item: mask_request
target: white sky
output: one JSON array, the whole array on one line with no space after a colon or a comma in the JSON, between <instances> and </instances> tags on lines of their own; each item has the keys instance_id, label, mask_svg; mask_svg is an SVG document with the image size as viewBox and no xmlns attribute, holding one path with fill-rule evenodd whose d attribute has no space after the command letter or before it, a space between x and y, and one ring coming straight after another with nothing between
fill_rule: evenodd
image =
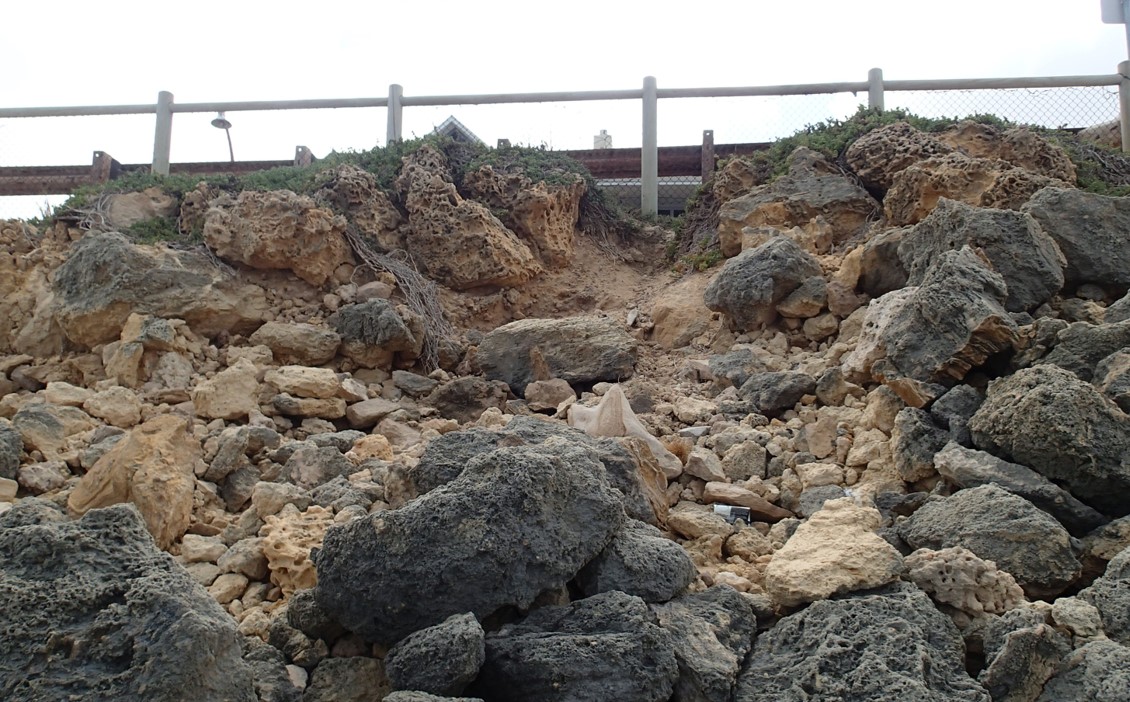
<instances>
[{"instance_id":1,"label":"white sky","mask_svg":"<svg viewBox=\"0 0 1130 702\"><path fill-rule=\"evenodd\" d=\"M5 2L0 10L0 107L154 103L159 90L172 91L177 102L386 96L389 83L403 84L405 96L637 88L645 75L655 75L661 88L802 83L866 80L868 68L882 67L886 79L909 79L1111 74L1127 55L1124 27L1100 23L1099 0L857 0L764 0L637 3L579 0L559 4L509 1L398 3L251 1L164 3L125 0ZM592 148L592 135L605 128L620 147L639 146L639 102L620 102L404 109L405 136L424 135L451 113L492 146L499 137L557 148ZM659 101L660 145L700 143L702 129L714 129L717 143L765 140L831 116L846 117L866 95ZM0 121L0 165L84 164L100 148L124 163L148 162L152 154L152 115ZM332 149L367 149L384 141L385 109L229 114L236 159L288 159L300 143L322 156ZM208 125L213 115L178 114L174 118L172 161L228 160L224 134ZM1000 110L971 98L903 95L905 106L949 114ZM1087 110L1074 103L1096 100L1093 92L1063 95L1065 124ZM0 216L37 213L26 201L0 198ZM1117 104L1100 99L1095 121L1117 117ZM899 94L887 93L887 107L900 106Z\"/></svg>"}]
</instances>

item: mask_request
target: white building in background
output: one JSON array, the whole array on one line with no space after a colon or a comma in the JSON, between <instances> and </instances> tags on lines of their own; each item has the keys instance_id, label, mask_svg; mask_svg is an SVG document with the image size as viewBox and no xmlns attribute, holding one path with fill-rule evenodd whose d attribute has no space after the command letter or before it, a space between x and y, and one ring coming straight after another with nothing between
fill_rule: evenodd
<instances>
[{"instance_id":1,"label":"white building in background","mask_svg":"<svg viewBox=\"0 0 1130 702\"><path fill-rule=\"evenodd\" d=\"M609 149L613 148L611 135L608 134L606 130L601 129L599 134L594 136L594 142L593 149Z\"/></svg>"}]
</instances>

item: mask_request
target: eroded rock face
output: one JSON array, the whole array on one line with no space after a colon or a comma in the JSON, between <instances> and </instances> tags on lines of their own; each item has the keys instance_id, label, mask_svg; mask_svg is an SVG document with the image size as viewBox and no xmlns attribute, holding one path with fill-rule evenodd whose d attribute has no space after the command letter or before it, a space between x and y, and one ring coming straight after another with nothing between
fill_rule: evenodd
<instances>
[{"instance_id":1,"label":"eroded rock face","mask_svg":"<svg viewBox=\"0 0 1130 702\"><path fill-rule=\"evenodd\" d=\"M1085 702L1091 700L1117 700L1130 686L1130 648L1108 640L1097 640L1083 645L1068 656L1062 669L1045 684L1037 702Z\"/></svg>"},{"instance_id":2,"label":"eroded rock face","mask_svg":"<svg viewBox=\"0 0 1130 702\"><path fill-rule=\"evenodd\" d=\"M1007 292L1004 282L972 248L965 246L959 251L945 252L925 276L921 285L891 292L872 302L868 308L857 348L843 359L843 370L848 378L871 378L889 385L910 405L923 405L914 383L937 383L949 385L963 378L970 369L983 364L990 355L1011 346L1017 334L1016 327L1003 305Z\"/></svg>"},{"instance_id":3,"label":"eroded rock face","mask_svg":"<svg viewBox=\"0 0 1130 702\"><path fill-rule=\"evenodd\" d=\"M919 549L906 558L907 577L938 602L954 607L975 617L991 614L999 614L1014 608L1024 602L1024 592L1009 573L997 570L994 563L981 559L965 548L954 547L939 550Z\"/></svg>"},{"instance_id":4,"label":"eroded rock face","mask_svg":"<svg viewBox=\"0 0 1130 702\"><path fill-rule=\"evenodd\" d=\"M1006 309L1011 312L1031 310L1050 299L1063 285L1065 260L1054 240L1045 233L1031 216L1018 212L974 207L942 197L930 214L904 235L898 246L898 252L902 265L908 273L907 285L919 285L943 253L966 245L980 249L995 271L1003 278L1007 288Z\"/></svg>"},{"instance_id":5,"label":"eroded rock face","mask_svg":"<svg viewBox=\"0 0 1130 702\"><path fill-rule=\"evenodd\" d=\"M341 337L335 331L301 323L294 324L272 321L264 324L250 336L249 343L266 346L271 350L274 360L279 363L318 366L333 359L341 343Z\"/></svg>"},{"instance_id":6,"label":"eroded rock face","mask_svg":"<svg viewBox=\"0 0 1130 702\"><path fill-rule=\"evenodd\" d=\"M193 506L194 470L201 453L200 444L191 433L189 424L182 418L171 415L160 415L133 430L105 454L79 482L68 498L68 508L79 516L93 509L130 501L135 505L159 548L166 549L184 534L188 527Z\"/></svg>"},{"instance_id":7,"label":"eroded rock face","mask_svg":"<svg viewBox=\"0 0 1130 702\"><path fill-rule=\"evenodd\" d=\"M657 528L634 519L628 519L603 551L583 568L577 576L577 583L587 597L603 592L619 591L640 597L649 602L664 602L671 599L687 588L698 575L690 556L677 542L664 537Z\"/></svg>"},{"instance_id":8,"label":"eroded rock face","mask_svg":"<svg viewBox=\"0 0 1130 702\"><path fill-rule=\"evenodd\" d=\"M846 150L845 158L852 169L869 188L885 192L890 188L896 175L909 166L932 157L947 153L953 149L934 136L918 130L903 121L870 131L858 139Z\"/></svg>"},{"instance_id":9,"label":"eroded rock face","mask_svg":"<svg viewBox=\"0 0 1130 702\"><path fill-rule=\"evenodd\" d=\"M1076 177L1074 164L1064 149L1047 141L1026 127L1016 127L1003 131L993 126L971 121L964 121L938 135L940 140L967 155L978 158L1000 159L1025 170L1074 185Z\"/></svg>"},{"instance_id":10,"label":"eroded rock face","mask_svg":"<svg viewBox=\"0 0 1130 702\"><path fill-rule=\"evenodd\" d=\"M1065 278L1069 284L1091 283L1124 287L1130 284L1130 199L1104 196L1063 187L1048 187L1037 192L1023 209L1036 220L1044 231L1056 241L1066 258Z\"/></svg>"},{"instance_id":11,"label":"eroded rock face","mask_svg":"<svg viewBox=\"0 0 1130 702\"><path fill-rule=\"evenodd\" d=\"M445 157L432 147L425 146L405 158L401 174L396 183L409 217L407 249L414 259L426 268L432 277L457 290L488 286L519 286L543 270L529 248L501 223L484 204L462 198L451 181Z\"/></svg>"},{"instance_id":12,"label":"eroded rock face","mask_svg":"<svg viewBox=\"0 0 1130 702\"><path fill-rule=\"evenodd\" d=\"M759 636L739 679L735 697L736 702L771 700L799 702L819 696L831 699L882 702L889 700L963 700L989 702L989 694L964 671L964 643L952 621L936 609L927 596L911 584L896 583L882 590L815 602L809 607L780 621L773 629Z\"/></svg>"},{"instance_id":13,"label":"eroded rock face","mask_svg":"<svg viewBox=\"0 0 1130 702\"><path fill-rule=\"evenodd\" d=\"M1105 633L1112 639L1126 646L1130 646L1130 549L1125 549L1110 561L1103 576L1096 580L1091 586L1080 593L1079 598L1090 603L1098 609Z\"/></svg>"},{"instance_id":14,"label":"eroded rock face","mask_svg":"<svg viewBox=\"0 0 1130 702\"><path fill-rule=\"evenodd\" d=\"M1066 486L1074 496L1107 515L1122 516L1130 512L1130 419L1090 384L1055 366L1045 364L1022 370L991 385L985 402L970 421L970 429L977 447L1028 466L1041 474Z\"/></svg>"},{"instance_id":15,"label":"eroded rock face","mask_svg":"<svg viewBox=\"0 0 1130 702\"><path fill-rule=\"evenodd\" d=\"M727 262L706 288L703 298L707 308L723 313L731 327L740 330L753 330L773 322L777 317L776 306L807 279L821 275L822 271L816 259L787 237L777 236L759 247L745 250Z\"/></svg>"},{"instance_id":16,"label":"eroded rock face","mask_svg":"<svg viewBox=\"0 0 1130 702\"><path fill-rule=\"evenodd\" d=\"M117 339L131 313L185 320L195 332L210 337L222 331L246 333L257 327L267 306L264 292L258 286L243 284L228 278L204 256L196 253L133 245L122 235L114 233L88 235L74 245L68 258L56 271L53 280L54 299L44 312L52 314L69 340L80 346L89 347Z\"/></svg>"},{"instance_id":17,"label":"eroded rock face","mask_svg":"<svg viewBox=\"0 0 1130 702\"><path fill-rule=\"evenodd\" d=\"M401 507L330 528L315 562L319 580L316 592L318 603L345 625L367 639L388 644L456 613L469 612L483 618L508 605L528 608L542 591L563 586L608 543L624 518L620 500L609 487L600 464L584 450L558 438L539 445L503 448L469 461L460 476Z\"/></svg>"},{"instance_id":18,"label":"eroded rock face","mask_svg":"<svg viewBox=\"0 0 1130 702\"><path fill-rule=\"evenodd\" d=\"M391 200L388 194L381 190L373 175L356 166L346 164L338 167L326 177L326 181L316 195L319 202L328 202L336 209L346 213L349 220L369 243L379 250L386 252L404 248L403 215Z\"/></svg>"},{"instance_id":19,"label":"eroded rock face","mask_svg":"<svg viewBox=\"0 0 1130 702\"><path fill-rule=\"evenodd\" d=\"M486 659L478 679L469 691L488 699L513 702L528 700L557 701L611 699L629 702L657 702L670 699L679 670L670 636L656 624L655 616L641 599L616 591L583 599L565 606L540 608L522 621L506 626L486 638Z\"/></svg>"},{"instance_id":20,"label":"eroded rock face","mask_svg":"<svg viewBox=\"0 0 1130 702\"><path fill-rule=\"evenodd\" d=\"M342 341L340 352L363 368L388 368L394 364L408 365L422 353L425 332L423 320L402 305L396 306L384 299L373 299L366 302L345 306L329 319Z\"/></svg>"},{"instance_id":21,"label":"eroded rock face","mask_svg":"<svg viewBox=\"0 0 1130 702\"><path fill-rule=\"evenodd\" d=\"M328 209L318 207L313 199L284 190L264 192L242 191L234 201L223 197L213 201L205 217L204 240L220 257L258 269L280 269L293 271L298 277L315 286L323 285L340 265L352 262L352 255L344 236L346 221Z\"/></svg>"},{"instance_id":22,"label":"eroded rock face","mask_svg":"<svg viewBox=\"0 0 1130 702\"><path fill-rule=\"evenodd\" d=\"M463 185L472 197L490 207L506 211L505 224L529 245L535 255L548 268L563 267L569 263L573 252L573 239L579 218L581 200L586 188L583 178L575 174L570 174L566 183L552 184L542 181L535 183L522 174L496 172L489 164L465 175Z\"/></svg>"},{"instance_id":23,"label":"eroded rock face","mask_svg":"<svg viewBox=\"0 0 1130 702\"><path fill-rule=\"evenodd\" d=\"M141 699L169 702L182 701L187 690L198 700L255 702L251 671L241 658L240 638L234 620L181 568L156 549L137 510L126 504L92 511L78 521L65 521L49 507L36 508L37 500L25 500L0 517L0 597L4 602L4 636L0 638L0 687L9 699Z\"/></svg>"},{"instance_id":24,"label":"eroded rock face","mask_svg":"<svg viewBox=\"0 0 1130 702\"><path fill-rule=\"evenodd\" d=\"M550 377L560 378L570 383L616 382L632 377L638 345L613 319L600 317L573 317L561 319L524 319L504 325L488 333L478 347L477 360L488 379L505 381L519 397L530 382L549 378L538 377L537 356L543 359Z\"/></svg>"},{"instance_id":25,"label":"eroded rock face","mask_svg":"<svg viewBox=\"0 0 1130 702\"><path fill-rule=\"evenodd\" d=\"M884 211L890 223L897 226L916 223L924 219L943 197L975 206L1006 209L1018 209L1038 191L1046 186L1065 186L1064 182L1037 174L999 159L973 158L958 152L941 155L910 165L896 175L884 200Z\"/></svg>"},{"instance_id":26,"label":"eroded rock face","mask_svg":"<svg viewBox=\"0 0 1130 702\"><path fill-rule=\"evenodd\" d=\"M446 696L459 695L476 677L485 659L484 630L472 614L452 615L442 623L416 632L401 641L389 651L385 664L392 688L396 690L411 690Z\"/></svg>"},{"instance_id":27,"label":"eroded rock face","mask_svg":"<svg viewBox=\"0 0 1130 702\"><path fill-rule=\"evenodd\" d=\"M719 214L719 241L723 254L731 258L742 251L742 230L748 227L770 226L785 229L819 226L818 219L831 228L833 243L843 241L858 233L879 209L878 203L862 188L816 153L803 147L791 155L789 174L724 203Z\"/></svg>"}]
</instances>

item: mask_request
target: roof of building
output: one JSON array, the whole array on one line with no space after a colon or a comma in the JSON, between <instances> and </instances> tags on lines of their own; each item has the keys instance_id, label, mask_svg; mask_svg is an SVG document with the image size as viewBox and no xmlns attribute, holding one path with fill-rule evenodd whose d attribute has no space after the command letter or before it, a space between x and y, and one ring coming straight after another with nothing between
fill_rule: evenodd
<instances>
[{"instance_id":1,"label":"roof of building","mask_svg":"<svg viewBox=\"0 0 1130 702\"><path fill-rule=\"evenodd\" d=\"M459 142L483 144L482 140L458 120L454 116L450 116L433 130L433 134L443 135L449 137Z\"/></svg>"}]
</instances>

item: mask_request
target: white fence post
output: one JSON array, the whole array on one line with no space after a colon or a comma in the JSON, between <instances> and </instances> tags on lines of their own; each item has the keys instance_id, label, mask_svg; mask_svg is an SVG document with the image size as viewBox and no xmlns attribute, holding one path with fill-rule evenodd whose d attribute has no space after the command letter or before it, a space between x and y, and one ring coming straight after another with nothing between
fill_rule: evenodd
<instances>
[{"instance_id":1,"label":"white fence post","mask_svg":"<svg viewBox=\"0 0 1130 702\"><path fill-rule=\"evenodd\" d=\"M883 73L882 68L871 68L868 74L868 105L870 109L881 111L885 110L884 103L884 96Z\"/></svg>"},{"instance_id":2,"label":"white fence post","mask_svg":"<svg viewBox=\"0 0 1130 702\"><path fill-rule=\"evenodd\" d=\"M1120 77L1119 90L1120 117L1122 150L1123 153L1130 153L1130 61L1123 61L1118 64L1118 73Z\"/></svg>"},{"instance_id":3,"label":"white fence post","mask_svg":"<svg viewBox=\"0 0 1130 702\"><path fill-rule=\"evenodd\" d=\"M658 162L657 129L657 83L655 77L649 76L644 78L642 102L643 106L642 144L641 153L641 215L656 215L658 211Z\"/></svg>"},{"instance_id":4,"label":"white fence post","mask_svg":"<svg viewBox=\"0 0 1130 702\"><path fill-rule=\"evenodd\" d=\"M151 173L169 176L170 168L171 135L172 127L172 108L175 96L170 92L160 90L156 107L156 122L153 158L151 166Z\"/></svg>"},{"instance_id":5,"label":"white fence post","mask_svg":"<svg viewBox=\"0 0 1130 702\"><path fill-rule=\"evenodd\" d=\"M387 113L386 146L398 141L402 139L402 107L403 90L401 85L392 83L389 87Z\"/></svg>"}]
</instances>

